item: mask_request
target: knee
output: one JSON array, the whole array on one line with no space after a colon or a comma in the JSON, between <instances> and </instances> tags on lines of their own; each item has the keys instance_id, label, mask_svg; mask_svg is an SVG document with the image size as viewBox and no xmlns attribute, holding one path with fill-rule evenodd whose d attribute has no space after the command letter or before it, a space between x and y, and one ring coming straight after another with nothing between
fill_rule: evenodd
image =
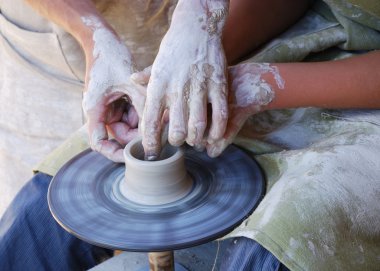
<instances>
[{"instance_id":1,"label":"knee","mask_svg":"<svg viewBox=\"0 0 380 271\"><path fill-rule=\"evenodd\" d=\"M48 206L46 196L47 191L51 178L50 176L43 174L37 174L24 186L16 196L6 211L0 222L0 238L3 239L12 236L19 236L30 231L34 228L42 225L46 225L46 223L51 222L52 217L51 217Z\"/></svg>"}]
</instances>

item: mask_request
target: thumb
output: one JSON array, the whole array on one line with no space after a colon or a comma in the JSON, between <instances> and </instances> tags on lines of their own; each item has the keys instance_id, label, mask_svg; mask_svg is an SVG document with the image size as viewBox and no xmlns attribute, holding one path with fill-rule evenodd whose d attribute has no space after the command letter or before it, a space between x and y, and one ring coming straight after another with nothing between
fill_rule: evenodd
<instances>
[{"instance_id":1,"label":"thumb","mask_svg":"<svg viewBox=\"0 0 380 271\"><path fill-rule=\"evenodd\" d=\"M220 155L224 150L227 146L231 144L248 118L248 115L241 113L236 112L236 110L232 110L232 116L228 121L227 128L223 138L220 139L211 144L208 144L206 148L207 148L207 152L210 157L216 157Z\"/></svg>"},{"instance_id":2,"label":"thumb","mask_svg":"<svg viewBox=\"0 0 380 271\"><path fill-rule=\"evenodd\" d=\"M149 81L151 73L152 66L150 66L139 72L134 72L136 73L131 74L130 79L136 83L142 85L147 85Z\"/></svg>"}]
</instances>

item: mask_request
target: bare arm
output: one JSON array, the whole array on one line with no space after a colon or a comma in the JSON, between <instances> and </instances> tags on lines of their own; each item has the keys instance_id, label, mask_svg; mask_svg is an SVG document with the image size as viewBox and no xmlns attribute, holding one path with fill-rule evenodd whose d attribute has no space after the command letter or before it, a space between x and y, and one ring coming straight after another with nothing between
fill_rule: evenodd
<instances>
[{"instance_id":1,"label":"bare arm","mask_svg":"<svg viewBox=\"0 0 380 271\"><path fill-rule=\"evenodd\" d=\"M229 68L229 73L231 80L229 102L230 117L228 121L226 132L221 140L207 146L208 154L213 157L219 155L233 140L249 116L265 110L305 107L315 107L337 109L371 109L380 108L380 71L378 67L380 62L380 50L367 54L343 60L311 63L290 63L268 64L249 63L234 66Z\"/></svg>"},{"instance_id":2,"label":"bare arm","mask_svg":"<svg viewBox=\"0 0 380 271\"><path fill-rule=\"evenodd\" d=\"M366 54L343 60L313 63L303 63L275 64L278 68L281 75L285 82L283 90L279 89L273 81L273 76L266 74L263 78L275 86L275 99L262 110L303 107L341 108L380 108L380 71L379 67L380 59L380 50Z\"/></svg>"},{"instance_id":3,"label":"bare arm","mask_svg":"<svg viewBox=\"0 0 380 271\"><path fill-rule=\"evenodd\" d=\"M105 28L112 29L104 20L95 7L94 3L90 0L66 0L62 1L56 0L26 0L29 4L43 16L46 18L59 25L76 38L83 48L92 47L92 40L93 30L83 22L82 18L90 16L96 17L103 23Z\"/></svg>"},{"instance_id":4,"label":"bare arm","mask_svg":"<svg viewBox=\"0 0 380 271\"><path fill-rule=\"evenodd\" d=\"M282 0L230 0L229 14L224 31L223 43L226 56L229 64L235 63L240 59L253 51L263 44L279 34L295 23L306 11L312 1L308 0L294 0L290 1Z\"/></svg>"},{"instance_id":5,"label":"bare arm","mask_svg":"<svg viewBox=\"0 0 380 271\"><path fill-rule=\"evenodd\" d=\"M261 110L310 106L333 108L372 107L379 107L380 99L380 71L378 67L380 60L380 51L371 53L345 60L315 63L303 63L273 64L278 70L284 81L284 89L280 89L271 72L262 72L262 78L268 82L275 90L275 98ZM292 1L276 0L261 1L257 0L230 0L229 13L223 35L223 43L228 62L232 63L285 30L299 19L306 11L312 1L308 0L296 0ZM230 76L235 81L244 75L257 72L257 64L244 64L230 68Z\"/></svg>"}]
</instances>

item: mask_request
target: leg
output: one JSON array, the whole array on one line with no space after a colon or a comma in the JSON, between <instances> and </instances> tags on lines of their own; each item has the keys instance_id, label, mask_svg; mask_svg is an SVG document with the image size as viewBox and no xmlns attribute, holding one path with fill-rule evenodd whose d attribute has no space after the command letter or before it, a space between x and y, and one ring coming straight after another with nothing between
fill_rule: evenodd
<instances>
[{"instance_id":1,"label":"leg","mask_svg":"<svg viewBox=\"0 0 380 271\"><path fill-rule=\"evenodd\" d=\"M108 257L112 255L112 251L105 249L99 248L84 242L76 238L61 228L56 222L50 214L47 202L47 190L52 177L41 173L39 173L32 178L22 189L13 201L0 221L0 270L84 270L92 267L100 260Z\"/></svg>"},{"instance_id":2,"label":"leg","mask_svg":"<svg viewBox=\"0 0 380 271\"><path fill-rule=\"evenodd\" d=\"M223 258L221 265L220 270L233 271L237 270L242 271L259 271L263 270L268 271L289 271L278 259L262 246L256 242L247 238L241 237L235 239L227 249Z\"/></svg>"}]
</instances>

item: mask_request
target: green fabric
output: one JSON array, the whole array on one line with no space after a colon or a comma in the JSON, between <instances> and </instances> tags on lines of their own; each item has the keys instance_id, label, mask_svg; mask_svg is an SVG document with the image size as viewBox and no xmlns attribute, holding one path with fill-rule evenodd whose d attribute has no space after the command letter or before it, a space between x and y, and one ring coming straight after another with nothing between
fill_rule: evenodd
<instances>
[{"instance_id":1,"label":"green fabric","mask_svg":"<svg viewBox=\"0 0 380 271\"><path fill-rule=\"evenodd\" d=\"M378 270L380 263L380 155L380 111L331 111L320 109L307 108L294 110L264 112L250 119L246 124L235 143L250 152L262 167L267 179L267 194L253 214L227 237L242 236L254 239L270 251L291 270ZM380 49L380 1L327 1L316 1L311 11L296 25L266 46L257 54L251 57L247 62L269 62L318 61L345 58L357 53L355 50ZM264 151L257 138L266 143ZM247 135L254 137L256 140L247 140Z\"/></svg>"},{"instance_id":2,"label":"green fabric","mask_svg":"<svg viewBox=\"0 0 380 271\"><path fill-rule=\"evenodd\" d=\"M288 31L278 37L268 44L258 53L254 55L244 62L294 62L303 60L312 53L322 52L330 48L337 46L345 50L371 50L380 48L380 1L353 1L355 5L348 3L351 1L335 0L327 0L325 1L316 1L312 8L305 17ZM361 8L361 2L366 9Z\"/></svg>"},{"instance_id":3,"label":"green fabric","mask_svg":"<svg viewBox=\"0 0 380 271\"><path fill-rule=\"evenodd\" d=\"M321 52L322 51L345 42L347 38L344 30L338 22L334 21L330 21L314 11L311 10L300 22L295 25L288 31L281 35L265 46L261 51L244 62L294 62L301 61L311 53Z\"/></svg>"},{"instance_id":4,"label":"green fabric","mask_svg":"<svg viewBox=\"0 0 380 271\"><path fill-rule=\"evenodd\" d=\"M35 167L34 172L42 172L54 176L63 165L72 158L79 153L84 150L89 148L87 130L87 126L85 125L74 133L57 148L52 152L39 164Z\"/></svg>"},{"instance_id":5,"label":"green fabric","mask_svg":"<svg viewBox=\"0 0 380 271\"><path fill-rule=\"evenodd\" d=\"M349 111L332 111L310 108L295 110L287 120L272 124L273 129L266 127L268 133L262 136L263 140L283 147L282 151L256 155L256 148L251 144L239 144L253 155L264 170L267 180L267 194L253 214L227 237L242 236L254 239L270 251L291 270L376 270L380 264L380 202L380 117L380 110L355 112ZM261 120L251 119L256 126L256 130L260 131Z\"/></svg>"},{"instance_id":6,"label":"green fabric","mask_svg":"<svg viewBox=\"0 0 380 271\"><path fill-rule=\"evenodd\" d=\"M348 50L370 50L379 48L380 44L380 36L378 32L380 29L380 16L374 16L365 10L364 10L358 6L355 6L346 1L326 1L331 8L331 10L337 20L343 27L347 35L347 41L341 45L342 48ZM326 12L321 9L322 5L318 4L314 7L326 15ZM377 13L379 13L380 5L377 6ZM370 1L361 1L365 3Z\"/></svg>"},{"instance_id":7,"label":"green fabric","mask_svg":"<svg viewBox=\"0 0 380 271\"><path fill-rule=\"evenodd\" d=\"M375 0L324 0L325 3L329 5L334 14L339 14L347 18L352 21L372 29L380 31L380 20L379 22L380 14L380 2Z\"/></svg>"}]
</instances>

